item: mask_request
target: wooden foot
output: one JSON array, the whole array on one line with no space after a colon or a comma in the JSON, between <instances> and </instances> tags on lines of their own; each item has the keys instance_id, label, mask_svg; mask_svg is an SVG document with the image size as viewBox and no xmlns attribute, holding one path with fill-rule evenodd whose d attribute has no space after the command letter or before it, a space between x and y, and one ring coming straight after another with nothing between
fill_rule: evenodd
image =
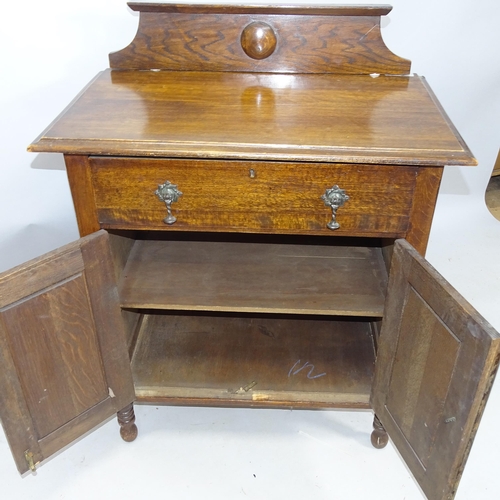
<instances>
[{"instance_id":1,"label":"wooden foot","mask_svg":"<svg viewBox=\"0 0 500 500\"><path fill-rule=\"evenodd\" d=\"M123 440L127 442L134 441L137 436L138 432L137 426L135 424L135 415L133 406L133 402L117 413L117 417L120 428L120 434Z\"/></svg>"},{"instance_id":2,"label":"wooden foot","mask_svg":"<svg viewBox=\"0 0 500 500\"><path fill-rule=\"evenodd\" d=\"M378 449L382 449L387 445L388 441L388 435L385 429L380 421L376 415L374 416L373 427L374 429L371 435L371 442L374 447Z\"/></svg>"}]
</instances>

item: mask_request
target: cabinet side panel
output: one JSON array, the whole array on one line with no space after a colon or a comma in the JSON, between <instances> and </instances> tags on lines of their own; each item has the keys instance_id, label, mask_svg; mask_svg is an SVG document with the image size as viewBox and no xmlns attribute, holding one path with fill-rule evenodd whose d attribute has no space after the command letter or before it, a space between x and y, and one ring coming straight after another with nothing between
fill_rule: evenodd
<instances>
[{"instance_id":1,"label":"cabinet side panel","mask_svg":"<svg viewBox=\"0 0 500 500\"><path fill-rule=\"evenodd\" d=\"M410 213L409 227L405 238L421 255L425 255L438 193L443 173L443 167L420 167L417 172L415 189L412 206Z\"/></svg>"},{"instance_id":2,"label":"cabinet side panel","mask_svg":"<svg viewBox=\"0 0 500 500\"><path fill-rule=\"evenodd\" d=\"M135 241L135 232L128 232L116 233L109 233L109 240L114 267L116 282L118 283L122 276L123 271ZM122 308L121 314L126 334L127 344L129 351L133 348L134 339L141 316L141 313L137 311L123 310Z\"/></svg>"},{"instance_id":3,"label":"cabinet side panel","mask_svg":"<svg viewBox=\"0 0 500 500\"><path fill-rule=\"evenodd\" d=\"M94 191L88 157L80 155L65 155L65 162L77 220L80 236L86 236L100 229L95 207L95 200Z\"/></svg>"}]
</instances>

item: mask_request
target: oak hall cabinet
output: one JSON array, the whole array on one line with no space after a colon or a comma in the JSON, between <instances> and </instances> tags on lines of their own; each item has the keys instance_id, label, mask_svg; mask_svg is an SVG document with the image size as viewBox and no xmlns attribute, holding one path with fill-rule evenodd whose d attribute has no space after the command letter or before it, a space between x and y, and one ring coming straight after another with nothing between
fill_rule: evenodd
<instances>
[{"instance_id":1,"label":"oak hall cabinet","mask_svg":"<svg viewBox=\"0 0 500 500\"><path fill-rule=\"evenodd\" d=\"M130 442L137 434L132 403L293 408L361 408L374 410L373 446L384 447L389 435L429 499L453 498L500 360L499 334L423 259L443 166L477 164L422 77L409 75L410 62L389 52L380 35L380 17L391 11L389 6L292 7L131 4L140 13L139 30L129 47L110 55L110 68L100 73L30 147L31 152L63 152L82 239L0 275L0 416L20 473L24 473L116 412L122 437Z\"/></svg>"}]
</instances>

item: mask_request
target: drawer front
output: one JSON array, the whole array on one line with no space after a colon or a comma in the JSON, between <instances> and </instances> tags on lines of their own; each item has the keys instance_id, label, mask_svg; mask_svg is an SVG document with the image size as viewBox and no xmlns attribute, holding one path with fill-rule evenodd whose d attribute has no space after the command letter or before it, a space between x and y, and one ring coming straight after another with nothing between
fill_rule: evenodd
<instances>
[{"instance_id":1,"label":"drawer front","mask_svg":"<svg viewBox=\"0 0 500 500\"><path fill-rule=\"evenodd\" d=\"M205 231L221 231L325 234L403 237L408 227L417 169L413 167L395 166L199 160L178 160L92 157L90 161L99 223L103 228ZM336 184L350 197L337 213L338 229L332 230L326 226L332 217L332 211L320 197ZM167 215L166 204L155 195L158 186L167 181L175 185L182 194L171 206L172 214L177 220L171 224L163 222Z\"/></svg>"}]
</instances>

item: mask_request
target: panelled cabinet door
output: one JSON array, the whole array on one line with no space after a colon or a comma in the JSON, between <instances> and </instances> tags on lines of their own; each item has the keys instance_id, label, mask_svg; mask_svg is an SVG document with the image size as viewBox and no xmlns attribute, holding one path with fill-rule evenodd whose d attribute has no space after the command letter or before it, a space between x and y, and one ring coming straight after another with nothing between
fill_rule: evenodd
<instances>
[{"instance_id":1,"label":"panelled cabinet door","mask_svg":"<svg viewBox=\"0 0 500 500\"><path fill-rule=\"evenodd\" d=\"M398 240L395 245L372 393L372 407L427 497L432 500L453 499L499 364L500 340L497 332L404 240Z\"/></svg>"},{"instance_id":2,"label":"panelled cabinet door","mask_svg":"<svg viewBox=\"0 0 500 500\"><path fill-rule=\"evenodd\" d=\"M57 451L133 401L134 391L107 233L100 231L80 240L0 275L0 417L19 471L23 473Z\"/></svg>"}]
</instances>

